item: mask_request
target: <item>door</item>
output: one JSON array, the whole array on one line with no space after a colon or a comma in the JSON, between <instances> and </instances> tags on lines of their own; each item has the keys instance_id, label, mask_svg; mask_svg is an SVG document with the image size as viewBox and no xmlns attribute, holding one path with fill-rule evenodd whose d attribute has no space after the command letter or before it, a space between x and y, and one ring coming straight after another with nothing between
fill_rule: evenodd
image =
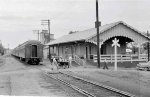
<instances>
[{"instance_id":1,"label":"door","mask_svg":"<svg viewBox=\"0 0 150 97\"><path fill-rule=\"evenodd\" d=\"M86 59L88 59L88 47L86 47Z\"/></svg>"},{"instance_id":2,"label":"door","mask_svg":"<svg viewBox=\"0 0 150 97\"><path fill-rule=\"evenodd\" d=\"M37 45L32 45L32 57L37 57Z\"/></svg>"}]
</instances>

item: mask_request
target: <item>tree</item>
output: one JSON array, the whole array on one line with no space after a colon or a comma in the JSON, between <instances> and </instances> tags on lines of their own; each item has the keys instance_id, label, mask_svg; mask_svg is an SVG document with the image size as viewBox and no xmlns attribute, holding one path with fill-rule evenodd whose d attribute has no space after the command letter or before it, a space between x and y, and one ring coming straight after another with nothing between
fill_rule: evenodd
<instances>
[{"instance_id":1,"label":"tree","mask_svg":"<svg viewBox=\"0 0 150 97\"><path fill-rule=\"evenodd\" d=\"M4 46L3 48L2 44L0 44L0 52L3 56L4 52Z\"/></svg>"},{"instance_id":2,"label":"tree","mask_svg":"<svg viewBox=\"0 0 150 97\"><path fill-rule=\"evenodd\" d=\"M70 31L69 34L72 34L77 32L79 31Z\"/></svg>"}]
</instances>

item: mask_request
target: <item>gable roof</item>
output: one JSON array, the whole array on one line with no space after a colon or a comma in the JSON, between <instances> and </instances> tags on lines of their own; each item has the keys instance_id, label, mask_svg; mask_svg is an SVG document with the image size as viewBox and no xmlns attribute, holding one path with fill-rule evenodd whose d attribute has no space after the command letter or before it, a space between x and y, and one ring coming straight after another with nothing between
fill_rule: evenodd
<instances>
[{"instance_id":1,"label":"gable roof","mask_svg":"<svg viewBox=\"0 0 150 97\"><path fill-rule=\"evenodd\" d=\"M27 41L26 41L23 43L19 45L15 48L14 49L22 48L23 47L28 44L39 43L37 44L42 44L43 45L40 41L36 40L29 40Z\"/></svg>"},{"instance_id":2,"label":"gable roof","mask_svg":"<svg viewBox=\"0 0 150 97\"><path fill-rule=\"evenodd\" d=\"M76 32L71 34L65 35L45 45L52 45L64 43L78 41L84 41L89 39L97 35L97 33L96 28L91 28L93 29L90 29L82 31ZM122 24L126 26L140 34L147 38L149 37L146 36L136 29L135 29L132 27L121 21L117 22L104 25L99 27L99 33L101 33L105 32L105 31L110 29L115 26L119 24Z\"/></svg>"}]
</instances>

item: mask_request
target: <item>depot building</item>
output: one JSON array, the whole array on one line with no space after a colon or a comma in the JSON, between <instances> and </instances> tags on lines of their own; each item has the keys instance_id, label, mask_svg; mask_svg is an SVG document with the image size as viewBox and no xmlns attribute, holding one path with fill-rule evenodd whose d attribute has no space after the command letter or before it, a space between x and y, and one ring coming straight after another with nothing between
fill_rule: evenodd
<instances>
[{"instance_id":1,"label":"depot building","mask_svg":"<svg viewBox=\"0 0 150 97\"><path fill-rule=\"evenodd\" d=\"M141 32L127 24L125 22L119 21L120 22L116 22L108 24L101 26L99 26L99 33L100 41L99 39L100 47L100 61L103 62L106 58L110 63L114 62L114 47L112 47L113 42L112 42L115 38L118 40L119 40L120 47L117 47L117 58L118 62L131 62L131 63L135 61L146 61L148 60L147 55L148 57L148 54L144 54L139 51L141 51L140 49L141 45L150 41L150 39L145 35L141 33ZM89 29L82 31L74 32L67 35L65 35L47 44L46 45L50 47L50 50L51 54L62 57L62 58L66 59L70 56L74 57L75 56L82 59L87 60L94 60L97 54L97 32L96 28L91 28L93 29ZM139 49L138 52L135 52L127 53L127 43L131 43L129 42L135 42L138 46ZM48 48L46 46L47 50L48 52Z\"/></svg>"}]
</instances>

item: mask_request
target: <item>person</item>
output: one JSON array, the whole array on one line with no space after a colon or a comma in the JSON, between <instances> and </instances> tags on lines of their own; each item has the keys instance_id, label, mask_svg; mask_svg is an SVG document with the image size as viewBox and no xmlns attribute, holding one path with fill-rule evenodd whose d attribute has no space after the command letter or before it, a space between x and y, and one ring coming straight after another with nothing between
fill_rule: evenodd
<instances>
[{"instance_id":1,"label":"person","mask_svg":"<svg viewBox=\"0 0 150 97\"><path fill-rule=\"evenodd\" d=\"M108 69L107 63L107 59L104 60L104 65L103 69Z\"/></svg>"},{"instance_id":2,"label":"person","mask_svg":"<svg viewBox=\"0 0 150 97\"><path fill-rule=\"evenodd\" d=\"M69 60L68 68L71 67L72 63L72 57L70 55Z\"/></svg>"},{"instance_id":3,"label":"person","mask_svg":"<svg viewBox=\"0 0 150 97\"><path fill-rule=\"evenodd\" d=\"M53 55L50 60L49 58L50 62L50 64L53 65L53 57L54 59Z\"/></svg>"},{"instance_id":4,"label":"person","mask_svg":"<svg viewBox=\"0 0 150 97\"><path fill-rule=\"evenodd\" d=\"M58 61L61 62L63 61L62 57L59 57Z\"/></svg>"},{"instance_id":5,"label":"person","mask_svg":"<svg viewBox=\"0 0 150 97\"><path fill-rule=\"evenodd\" d=\"M58 70L57 62L55 58L53 58L53 66L57 66L56 67Z\"/></svg>"}]
</instances>

